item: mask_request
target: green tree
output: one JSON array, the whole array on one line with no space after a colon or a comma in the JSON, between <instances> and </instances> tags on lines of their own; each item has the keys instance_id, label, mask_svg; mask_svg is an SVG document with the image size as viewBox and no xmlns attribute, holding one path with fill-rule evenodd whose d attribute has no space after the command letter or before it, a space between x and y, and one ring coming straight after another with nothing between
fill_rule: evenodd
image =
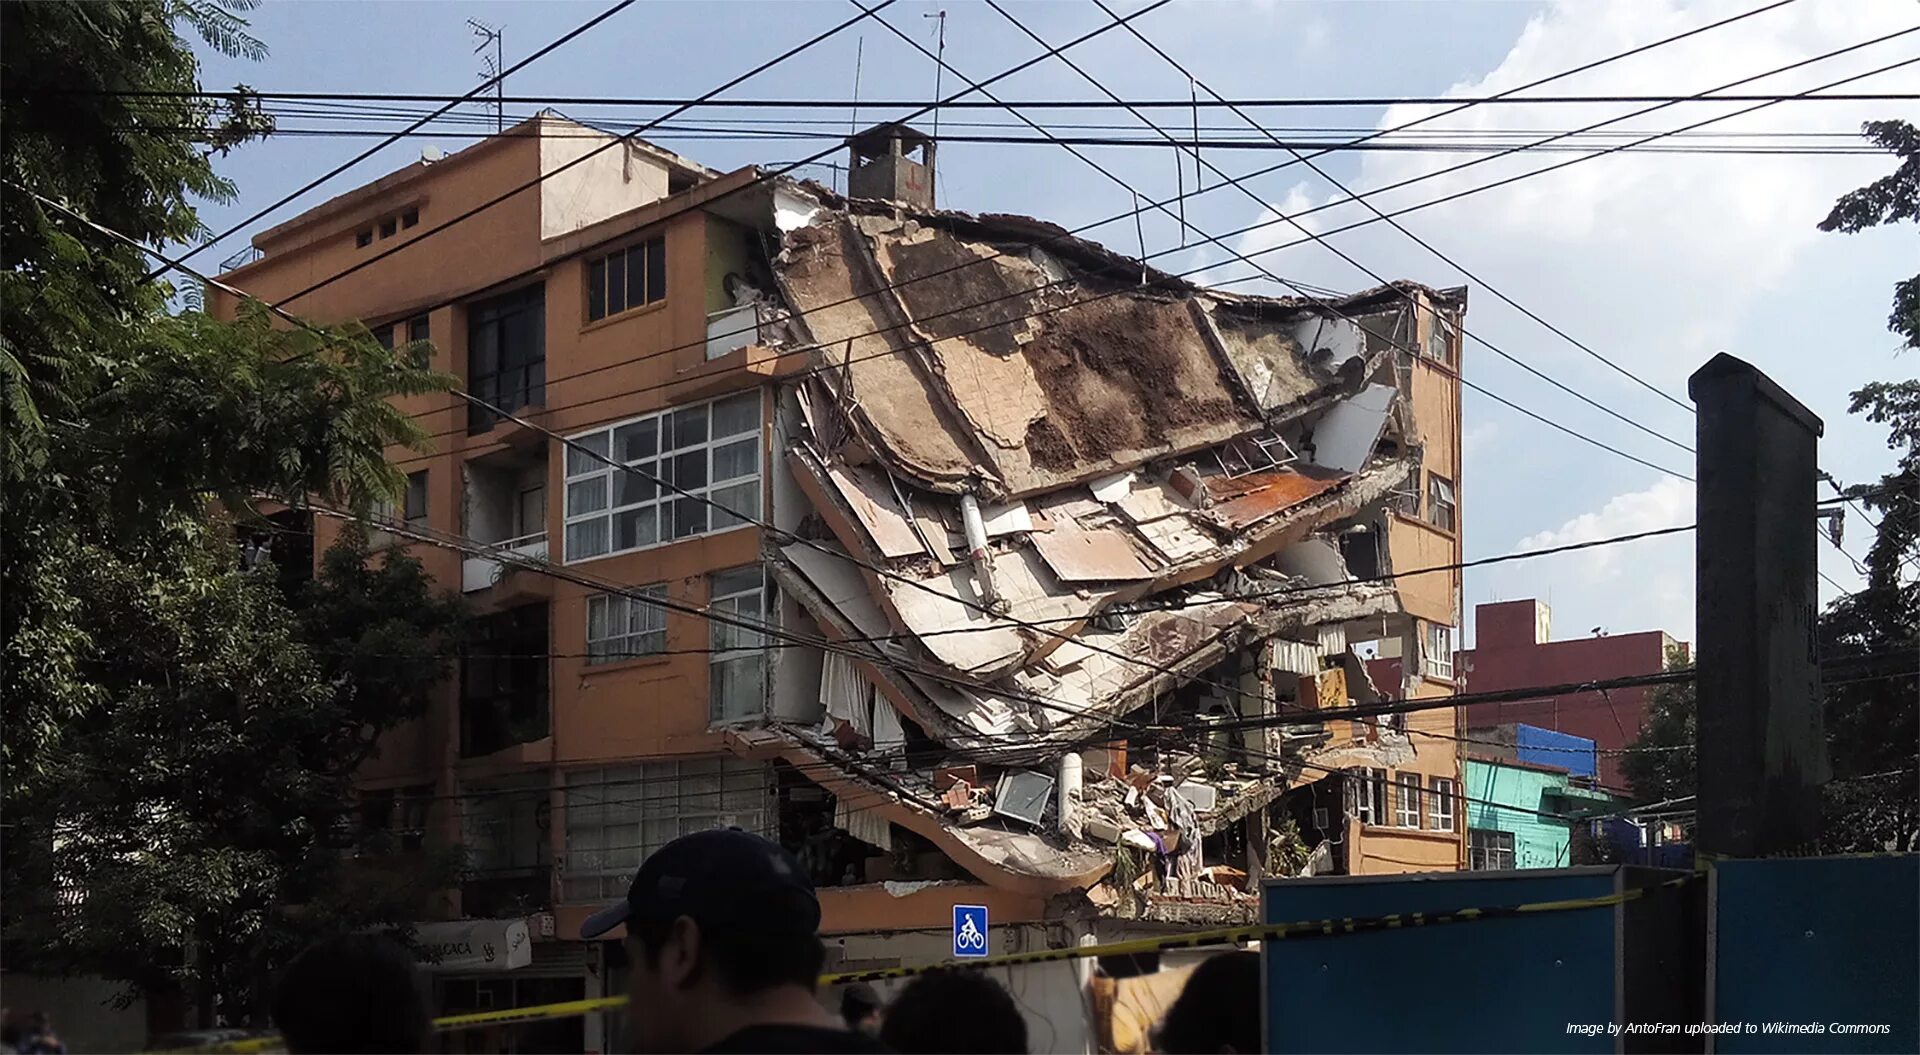
<instances>
[{"instance_id":1,"label":"green tree","mask_svg":"<svg viewBox=\"0 0 1920 1055\"><path fill-rule=\"evenodd\" d=\"M1660 802L1692 795L1695 791L1697 710L1695 688L1691 681L1659 685L1650 690L1648 707L1636 740L1622 760L1622 769L1636 798L1646 802ZM1664 664L1669 671L1691 667L1692 661L1685 646L1670 646Z\"/></svg>"},{"instance_id":2,"label":"green tree","mask_svg":"<svg viewBox=\"0 0 1920 1055\"><path fill-rule=\"evenodd\" d=\"M1920 220L1920 129L1903 120L1868 121L1863 127L1864 136L1901 159L1895 171L1869 185L1843 195L1818 228L1826 232L1854 233L1881 225ZM1920 274L1896 284L1889 328L1904 338L1907 348L1920 348Z\"/></svg>"},{"instance_id":3,"label":"green tree","mask_svg":"<svg viewBox=\"0 0 1920 1055\"><path fill-rule=\"evenodd\" d=\"M365 509L404 486L384 451L424 443L424 432L391 401L446 387L419 346L385 350L360 327L286 326L255 306L224 322L196 310L167 314L170 285L149 279L143 255L10 187L0 219L0 376L7 422L0 524L0 616L7 650L0 678L0 781L8 830L0 849L0 929L8 968L124 980L130 993L183 991L239 1020L258 1016L265 980L304 942L321 933L421 918L423 898L450 882L451 855L393 855L355 823L350 780L384 731L423 713L431 690L449 675L465 613L405 555L373 559L356 533L328 552L314 581L291 594L271 571L243 570L232 530L266 500ZM193 203L232 195L209 158L258 129L242 96L225 105L95 93L93 89L197 90L197 65L177 26L237 55L259 50L230 8L193 0L0 4L0 175L150 246L190 238L201 229Z\"/></svg>"}]
</instances>

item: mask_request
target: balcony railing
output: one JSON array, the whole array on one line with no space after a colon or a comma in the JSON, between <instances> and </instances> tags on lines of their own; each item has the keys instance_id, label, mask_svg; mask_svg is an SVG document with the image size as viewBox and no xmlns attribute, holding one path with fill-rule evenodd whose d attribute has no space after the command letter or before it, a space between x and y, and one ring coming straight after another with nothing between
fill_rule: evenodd
<instances>
[{"instance_id":1,"label":"balcony railing","mask_svg":"<svg viewBox=\"0 0 1920 1055\"><path fill-rule=\"evenodd\" d=\"M506 563L486 557L467 557L462 564L463 591L471 593L488 588L497 582ZM540 532L491 544L514 554L540 560L545 560L549 552L546 532Z\"/></svg>"},{"instance_id":2,"label":"balcony railing","mask_svg":"<svg viewBox=\"0 0 1920 1055\"><path fill-rule=\"evenodd\" d=\"M713 360L744 347L764 342L762 331L766 320L760 304L747 304L708 314L706 349L706 359Z\"/></svg>"}]
</instances>

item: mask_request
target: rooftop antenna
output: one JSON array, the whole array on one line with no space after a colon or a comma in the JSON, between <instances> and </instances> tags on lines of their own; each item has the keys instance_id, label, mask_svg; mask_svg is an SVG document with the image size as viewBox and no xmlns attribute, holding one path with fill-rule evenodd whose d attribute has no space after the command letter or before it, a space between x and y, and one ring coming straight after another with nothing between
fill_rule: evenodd
<instances>
[{"instance_id":1,"label":"rooftop antenna","mask_svg":"<svg viewBox=\"0 0 1920 1055\"><path fill-rule=\"evenodd\" d=\"M484 70L482 80L492 80L495 93L496 133L504 132L504 87L501 27L467 18L467 24L480 42L473 51L481 55L490 43L493 48L493 55L483 55Z\"/></svg>"},{"instance_id":2,"label":"rooftop antenna","mask_svg":"<svg viewBox=\"0 0 1920 1055\"><path fill-rule=\"evenodd\" d=\"M939 138L940 109L938 104L941 97L942 75L944 68L945 27L948 13L944 8L932 13L923 13L923 18L931 18L937 21L936 79L933 99L934 103L932 114L932 137L937 145ZM937 193L939 185L935 166L937 159L936 153L930 150L928 159L929 163L929 181Z\"/></svg>"},{"instance_id":3,"label":"rooftop antenna","mask_svg":"<svg viewBox=\"0 0 1920 1055\"><path fill-rule=\"evenodd\" d=\"M854 74L852 101L850 120L850 137L857 135L859 131L858 120L858 114L864 42L864 35L857 37L856 50L856 62ZM847 194L851 196L850 184L847 189Z\"/></svg>"}]
</instances>

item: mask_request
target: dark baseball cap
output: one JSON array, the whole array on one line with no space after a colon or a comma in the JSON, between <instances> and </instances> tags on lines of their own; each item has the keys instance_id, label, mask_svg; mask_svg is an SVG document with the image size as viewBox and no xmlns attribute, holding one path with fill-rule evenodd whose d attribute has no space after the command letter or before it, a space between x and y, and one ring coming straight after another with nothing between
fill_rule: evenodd
<instances>
[{"instance_id":1,"label":"dark baseball cap","mask_svg":"<svg viewBox=\"0 0 1920 1055\"><path fill-rule=\"evenodd\" d=\"M649 919L665 923L684 915L704 927L731 927L772 934L817 933L821 913L813 886L798 862L785 849L761 836L735 827L698 832L677 838L653 853L641 865L625 898L596 912L581 925L581 939L594 939L634 919Z\"/></svg>"}]
</instances>

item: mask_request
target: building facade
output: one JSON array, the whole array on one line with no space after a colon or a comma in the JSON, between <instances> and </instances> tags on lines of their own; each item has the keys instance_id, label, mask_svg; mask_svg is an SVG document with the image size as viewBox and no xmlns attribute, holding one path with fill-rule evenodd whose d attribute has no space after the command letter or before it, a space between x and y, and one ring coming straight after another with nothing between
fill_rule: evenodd
<instances>
[{"instance_id":1,"label":"building facade","mask_svg":"<svg viewBox=\"0 0 1920 1055\"><path fill-rule=\"evenodd\" d=\"M1475 648L1461 652L1458 662L1468 690L1478 693L1545 685L1558 685L1658 673L1664 670L1669 650L1688 647L1662 630L1610 635L1598 627L1590 637L1552 641L1549 608L1535 599L1476 605L1475 612ZM1646 714L1650 688L1634 687L1551 695L1517 702L1470 704L1464 719L1472 727L1522 724L1589 739L1600 749L1598 784L1613 791L1627 791L1618 752L1636 738Z\"/></svg>"},{"instance_id":2,"label":"building facade","mask_svg":"<svg viewBox=\"0 0 1920 1055\"><path fill-rule=\"evenodd\" d=\"M432 449L390 451L409 481L375 542L407 548L482 613L477 641L427 718L391 733L360 776L368 823L465 847L470 868L450 914L469 921L525 921L532 952L510 970L440 971L441 1012L601 995L620 987L619 944L576 941L585 914L619 894L646 853L682 833L723 824L765 832L799 854L819 888L832 964L885 964L946 932L953 903L989 905L998 944L1031 948L1220 920L1250 920L1260 876L1463 867L1458 722L1450 709L1393 718L1315 720L1314 710L1454 691L1458 572L1377 578L1460 560L1458 330L1466 295L1402 282L1327 302L1239 296L1197 288L1035 220L934 211L919 196L915 132L881 128L861 139L901 199L851 198L748 168L727 174L548 115L457 154L414 164L255 237L259 257L224 276L251 294L324 322L362 321L384 342L425 341L465 392L408 399ZM584 1051L618 1043L591 1017L552 1042ZM1354 647L1403 658L1409 674L1379 685ZM528 188L400 253L381 255L524 183ZM343 527L322 509L311 525L315 560Z\"/></svg>"}]
</instances>

